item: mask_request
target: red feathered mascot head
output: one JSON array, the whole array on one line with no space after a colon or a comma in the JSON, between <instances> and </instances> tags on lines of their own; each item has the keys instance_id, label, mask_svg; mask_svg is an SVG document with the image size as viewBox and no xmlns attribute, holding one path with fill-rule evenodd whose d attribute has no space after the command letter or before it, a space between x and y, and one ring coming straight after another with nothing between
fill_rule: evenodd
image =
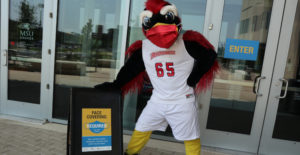
<instances>
[{"instance_id":1,"label":"red feathered mascot head","mask_svg":"<svg viewBox=\"0 0 300 155\"><path fill-rule=\"evenodd\" d=\"M167 2L163 0L148 0L145 4L145 9L140 15L140 19L142 23L143 31L147 39L149 39L151 42L159 47L164 48L169 48L176 40L181 29L181 21L178 15L177 9L174 5Z\"/></svg>"}]
</instances>

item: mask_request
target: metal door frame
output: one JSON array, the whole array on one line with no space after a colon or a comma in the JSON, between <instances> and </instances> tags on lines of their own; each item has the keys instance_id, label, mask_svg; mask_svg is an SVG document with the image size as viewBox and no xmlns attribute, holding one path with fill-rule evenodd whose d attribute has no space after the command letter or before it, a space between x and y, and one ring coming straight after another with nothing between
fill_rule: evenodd
<instances>
[{"instance_id":1,"label":"metal door frame","mask_svg":"<svg viewBox=\"0 0 300 155\"><path fill-rule=\"evenodd\" d=\"M253 153L257 153L264 119L271 82L275 60L277 47L281 25L283 13L285 0L274 0L272 10L269 30L267 40L266 48L264 58L269 60L264 61L262 70L261 75L266 77L266 79L261 80L259 88L260 88L259 92L264 96L257 96L257 98L252 127L250 135L221 131L206 129L207 122L212 90L208 91L204 94L200 95L199 102L202 106L200 111L201 127L201 140L203 145L213 147L223 148L227 149L243 151ZM213 0L208 2L207 6L208 6L206 14L204 30L204 34L217 50L221 28L223 11L224 5L224 0ZM215 27L211 30L208 29L211 24Z\"/></svg>"},{"instance_id":2,"label":"metal door frame","mask_svg":"<svg viewBox=\"0 0 300 155\"><path fill-rule=\"evenodd\" d=\"M8 100L7 88L8 84L7 79L8 81L8 70L6 52L8 49L8 44L9 22L9 0L1 0L1 92L0 97L1 101L0 108L0 112L4 114L14 115L24 117L37 119L41 120L45 120L48 118L49 114L48 108L50 104L52 105L47 98L49 95L51 88L49 89L46 87L49 82L49 56L48 51L50 48L50 44L49 40L51 35L52 20L53 16L51 18L50 14L52 11L53 5L53 1L44 0L43 33L42 55L41 74L40 104L32 104L23 102Z\"/></svg>"},{"instance_id":3,"label":"metal door frame","mask_svg":"<svg viewBox=\"0 0 300 155\"><path fill-rule=\"evenodd\" d=\"M268 103L266 112L265 121L262 133L261 144L259 151L259 154L268 154L277 155L286 154L284 155L295 154L293 155L299 154L300 150L300 142L291 141L272 138L273 130L275 124L279 102L278 96L280 95L282 88L282 83L279 79L284 77L290 46L290 42L293 30L294 23L298 0L287 0L285 6L280 38L277 51L275 67L273 76L272 81Z\"/></svg>"}]
</instances>

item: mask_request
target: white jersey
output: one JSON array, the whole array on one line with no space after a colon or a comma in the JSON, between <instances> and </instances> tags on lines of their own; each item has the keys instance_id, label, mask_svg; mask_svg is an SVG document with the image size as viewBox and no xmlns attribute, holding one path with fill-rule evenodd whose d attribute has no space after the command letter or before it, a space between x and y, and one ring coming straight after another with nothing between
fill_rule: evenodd
<instances>
[{"instance_id":1,"label":"white jersey","mask_svg":"<svg viewBox=\"0 0 300 155\"><path fill-rule=\"evenodd\" d=\"M185 47L184 42L181 34L173 45L169 49L159 47L155 45L148 39L143 40L142 47L142 51L143 59L147 73L153 86L153 92L150 101L152 102L170 104L177 104L191 102L195 102L194 89L187 85L187 80L192 70L194 64L194 60L188 53Z\"/></svg>"}]
</instances>

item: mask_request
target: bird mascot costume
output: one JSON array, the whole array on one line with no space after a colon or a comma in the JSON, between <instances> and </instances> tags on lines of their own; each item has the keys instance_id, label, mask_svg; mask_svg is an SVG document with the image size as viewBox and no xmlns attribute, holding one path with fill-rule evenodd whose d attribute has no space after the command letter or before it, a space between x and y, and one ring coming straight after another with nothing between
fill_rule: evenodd
<instances>
[{"instance_id":1,"label":"bird mascot costume","mask_svg":"<svg viewBox=\"0 0 300 155\"><path fill-rule=\"evenodd\" d=\"M116 79L112 82L108 82L95 86L95 88L114 88L121 89L124 94L131 91L141 90L144 78L149 78L153 87L152 95L139 118L125 154L130 155L137 155L149 139L153 130L165 131L169 124L176 139L184 142L186 153L188 155L199 155L201 150L200 135L199 117L195 95L209 87L215 75L219 68L216 58L217 56L213 46L198 32L190 30L180 33L182 29L181 20L178 15L175 5L169 3L163 0L148 0L145 4L145 9L140 15L142 27L146 39L137 41L130 46L126 52L128 58L125 64L120 70Z\"/></svg>"}]
</instances>

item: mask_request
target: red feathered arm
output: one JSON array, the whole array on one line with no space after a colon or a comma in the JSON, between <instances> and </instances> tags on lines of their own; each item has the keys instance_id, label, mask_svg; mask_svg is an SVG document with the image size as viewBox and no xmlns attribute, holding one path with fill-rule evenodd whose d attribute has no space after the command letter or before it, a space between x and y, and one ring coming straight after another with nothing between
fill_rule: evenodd
<instances>
[{"instance_id":1,"label":"red feathered arm","mask_svg":"<svg viewBox=\"0 0 300 155\"><path fill-rule=\"evenodd\" d=\"M197 84L195 88L196 93L198 93L198 94L202 92L202 91L206 91L211 85L216 74L219 72L220 68L218 61L216 60L213 65L209 70L208 72L204 74Z\"/></svg>"},{"instance_id":2,"label":"red feathered arm","mask_svg":"<svg viewBox=\"0 0 300 155\"><path fill-rule=\"evenodd\" d=\"M116 81L121 81L120 83L122 92L123 96L129 92L136 92L136 91L140 92L143 86L143 82L145 77L147 77L142 57L142 41L138 40L129 47L126 52L126 56L128 59L124 65L121 69L117 77Z\"/></svg>"},{"instance_id":3,"label":"red feathered arm","mask_svg":"<svg viewBox=\"0 0 300 155\"><path fill-rule=\"evenodd\" d=\"M138 40L136 41L132 44L130 45L128 49L127 49L125 53L126 57L128 57L128 58L135 52L141 49L142 49L142 40Z\"/></svg>"},{"instance_id":4,"label":"red feathered arm","mask_svg":"<svg viewBox=\"0 0 300 155\"><path fill-rule=\"evenodd\" d=\"M189 77L187 82L189 86L195 87L196 94L201 92L204 91L211 86L213 80L216 74L219 70L219 64L216 59L217 55L214 49L214 48L205 37L201 34L195 31L191 31L184 32L183 38L185 45L186 48L189 54L196 60L192 71Z\"/></svg>"}]
</instances>

